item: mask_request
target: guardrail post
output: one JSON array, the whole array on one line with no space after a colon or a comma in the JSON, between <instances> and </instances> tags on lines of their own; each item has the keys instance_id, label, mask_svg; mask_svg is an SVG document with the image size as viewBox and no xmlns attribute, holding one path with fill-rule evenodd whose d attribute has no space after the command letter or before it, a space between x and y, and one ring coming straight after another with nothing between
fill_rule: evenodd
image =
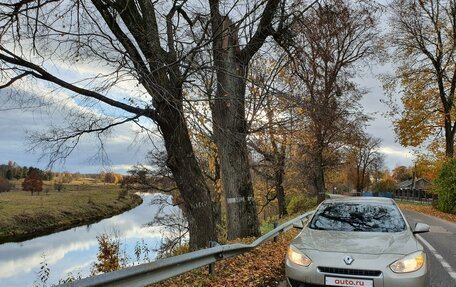
<instances>
[{"instance_id":1,"label":"guardrail post","mask_svg":"<svg viewBox=\"0 0 456 287\"><path fill-rule=\"evenodd\" d=\"M215 269L215 263L212 263L208 265L208 271L210 275L214 275L216 274ZM211 248L219 245L218 243L214 241L210 241L209 243L209 247Z\"/></svg>"},{"instance_id":2,"label":"guardrail post","mask_svg":"<svg viewBox=\"0 0 456 287\"><path fill-rule=\"evenodd\" d=\"M273 226L274 229L278 227L278 223L276 221L275 223L274 221ZM276 242L278 241L278 235L274 237L273 241Z\"/></svg>"}]
</instances>

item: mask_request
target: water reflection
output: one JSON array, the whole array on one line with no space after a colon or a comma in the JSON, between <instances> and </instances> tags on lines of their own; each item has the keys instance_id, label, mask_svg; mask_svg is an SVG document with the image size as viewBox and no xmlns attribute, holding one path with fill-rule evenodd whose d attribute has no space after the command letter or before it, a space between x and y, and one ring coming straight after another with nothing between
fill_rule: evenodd
<instances>
[{"instance_id":1,"label":"water reflection","mask_svg":"<svg viewBox=\"0 0 456 287\"><path fill-rule=\"evenodd\" d=\"M139 206L124 213L88 226L79 227L19 243L8 243L0 245L0 286L10 287L21 286L32 286L36 278L44 255L51 272L48 282L57 283L59 279L66 277L70 271L73 275L80 273L83 277L89 275L91 267L96 258L98 247L96 236L105 233L112 234L117 233L126 253L130 258L134 258L134 247L137 242L143 240L150 249L156 249L160 246L163 236L166 232L162 226L146 226L159 212L181 216L181 211L176 207L172 206L160 207L156 205L150 205L151 200L157 197L164 197L171 203L171 198L164 195L141 194L144 202ZM152 260L156 254L150 254Z\"/></svg>"}]
</instances>

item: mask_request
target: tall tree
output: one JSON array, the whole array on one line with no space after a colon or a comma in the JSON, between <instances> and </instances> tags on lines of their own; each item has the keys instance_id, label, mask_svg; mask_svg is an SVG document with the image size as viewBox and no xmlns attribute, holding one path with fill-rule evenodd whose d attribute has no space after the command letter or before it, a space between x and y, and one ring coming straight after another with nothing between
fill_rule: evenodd
<instances>
[{"instance_id":1,"label":"tall tree","mask_svg":"<svg viewBox=\"0 0 456 287\"><path fill-rule=\"evenodd\" d=\"M280 9L282 1L278 0L269 0L262 2L257 2L253 5L246 5L245 15L238 22L231 14L224 14L224 11L233 11L231 1L209 0L210 8L213 43L212 48L214 67L216 71L216 89L212 109L214 136L220 158L221 175L227 212L228 239L259 235L259 226L248 157L247 138L247 126L245 112L245 98L249 64L252 58L263 45L269 36L273 36L281 42L280 35L284 28L285 14L275 17L278 12L284 12L284 9ZM241 38L240 27L247 27L242 36L249 35ZM246 23L245 19L249 19L252 15L257 20Z\"/></svg>"},{"instance_id":2,"label":"tall tree","mask_svg":"<svg viewBox=\"0 0 456 287\"><path fill-rule=\"evenodd\" d=\"M368 184L369 180L369 175L376 171L380 170L383 164L383 157L378 150L382 141L378 138L374 138L365 134L361 134L354 141L350 147L348 152L347 159L348 164L353 166L355 173L355 183L356 191L360 193L365 190Z\"/></svg>"},{"instance_id":3,"label":"tall tree","mask_svg":"<svg viewBox=\"0 0 456 287\"><path fill-rule=\"evenodd\" d=\"M386 81L385 87L391 96L397 94L396 80L400 82L401 87L400 91L402 104L404 108L395 121L395 130L402 145L407 146L418 146L433 138L440 139L443 133L445 141L444 146L446 157L454 157L454 139L456 131L456 123L454 107L454 101L456 86L456 2L452 0L435 0L431 1L411 0L396 0L391 3L390 7L392 14L390 21L391 30L387 46L394 48L393 58L398 65L395 74L395 79Z\"/></svg>"},{"instance_id":4,"label":"tall tree","mask_svg":"<svg viewBox=\"0 0 456 287\"><path fill-rule=\"evenodd\" d=\"M333 159L334 151L340 147L349 134L358 129L359 124L366 119L358 109L359 101L362 93L353 82L353 78L356 73L355 63L374 54L373 44L376 38L376 11L363 5L343 0L323 1L309 11L294 27L297 36L294 54L292 74L297 78L294 86L296 93L296 100L303 118L302 123L303 138L301 151L305 156L307 163L305 167L308 171L309 180L320 201L324 199L325 189L325 170L330 166L336 163Z\"/></svg>"},{"instance_id":5,"label":"tall tree","mask_svg":"<svg viewBox=\"0 0 456 287\"><path fill-rule=\"evenodd\" d=\"M37 141L50 150L51 161L67 156L86 133L93 133L100 137L111 128L130 122L144 128L144 123L139 118L154 122L160 130L167 153L167 164L173 175L183 200L189 224L191 248L203 247L216 238L215 225L213 221L210 193L194 154L183 108L183 85L193 66L187 64L199 47L208 44L202 37L192 42L186 42L186 34L198 29L208 32L208 26L196 18L192 21L187 13L186 1L150 1L146 0L132 1L126 0L114 1L108 0L74 1L63 3L50 0L39 1L11 1L1 4L0 15L0 82L0 88L5 89L27 78L33 78L76 95L91 107L98 106L105 114L86 112L77 117L77 122L65 130L51 129L49 133L38 137ZM94 68L88 80L84 77L70 82L65 76L56 73L62 65L62 60L72 63L75 72L78 65L97 65L108 71L104 72ZM134 83L138 91L125 98L120 97L111 90L124 82Z\"/></svg>"},{"instance_id":6,"label":"tall tree","mask_svg":"<svg viewBox=\"0 0 456 287\"><path fill-rule=\"evenodd\" d=\"M284 186L287 157L291 140L291 124L292 120L290 110L293 104L287 96L286 73L284 73L283 53L279 52L273 47L265 52L266 55L257 56L251 63L249 68L248 99L247 98L248 108L249 146L253 149L254 153L253 160L253 169L262 181L265 182L266 192L264 192L265 198L261 208L263 209L272 202L277 201L278 211L279 218L287 214L285 198L285 190Z\"/></svg>"}]
</instances>

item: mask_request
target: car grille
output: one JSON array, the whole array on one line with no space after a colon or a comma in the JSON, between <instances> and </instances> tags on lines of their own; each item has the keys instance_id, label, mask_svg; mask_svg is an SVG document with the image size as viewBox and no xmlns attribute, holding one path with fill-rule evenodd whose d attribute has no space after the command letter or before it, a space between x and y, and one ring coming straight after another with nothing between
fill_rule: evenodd
<instances>
[{"instance_id":1,"label":"car grille","mask_svg":"<svg viewBox=\"0 0 456 287\"><path fill-rule=\"evenodd\" d=\"M305 283L288 278L288 280L292 287L321 287L324 285L317 285Z\"/></svg>"},{"instance_id":2,"label":"car grille","mask_svg":"<svg viewBox=\"0 0 456 287\"><path fill-rule=\"evenodd\" d=\"M337 274L346 275L367 276L377 277L381 275L383 273L380 271L374 270L370 270L350 269L341 268L325 267L318 267L318 271L325 273Z\"/></svg>"}]
</instances>

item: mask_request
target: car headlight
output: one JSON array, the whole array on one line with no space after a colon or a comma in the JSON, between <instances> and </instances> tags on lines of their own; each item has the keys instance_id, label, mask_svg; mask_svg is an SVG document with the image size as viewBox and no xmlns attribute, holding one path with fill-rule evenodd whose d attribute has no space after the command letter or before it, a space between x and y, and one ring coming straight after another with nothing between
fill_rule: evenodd
<instances>
[{"instance_id":1,"label":"car headlight","mask_svg":"<svg viewBox=\"0 0 456 287\"><path fill-rule=\"evenodd\" d=\"M413 253L406 256L396 261L390 265L390 268L393 272L398 273L406 273L413 272L418 270L424 265L425 261L425 253L421 251L420 251Z\"/></svg>"},{"instance_id":2,"label":"car headlight","mask_svg":"<svg viewBox=\"0 0 456 287\"><path fill-rule=\"evenodd\" d=\"M287 254L289 260L294 263L305 267L309 266L312 262L310 258L309 258L296 248L291 245L290 245L288 249Z\"/></svg>"}]
</instances>

